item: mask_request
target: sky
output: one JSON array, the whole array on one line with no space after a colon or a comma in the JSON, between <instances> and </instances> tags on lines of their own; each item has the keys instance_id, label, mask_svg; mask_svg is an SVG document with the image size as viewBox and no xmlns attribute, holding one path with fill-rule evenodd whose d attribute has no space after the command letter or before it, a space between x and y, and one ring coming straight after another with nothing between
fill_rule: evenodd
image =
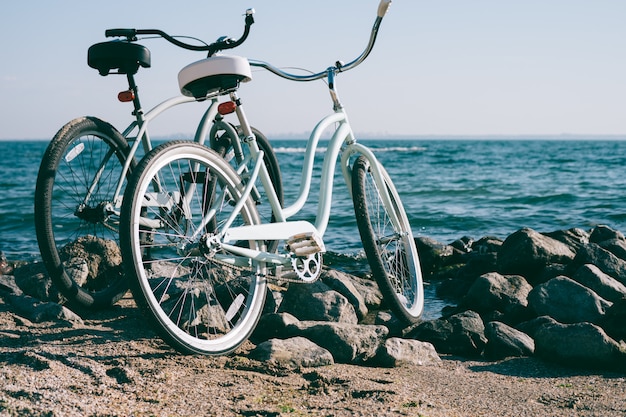
<instances>
[{"instance_id":1,"label":"sky","mask_svg":"<svg viewBox=\"0 0 626 417\"><path fill-rule=\"evenodd\" d=\"M383 23L373 52L361 66L338 77L337 87L356 134L384 137L390 136L589 135L615 135L626 138L626 0L394 0ZM253 6L256 20L247 43L229 53L270 62L279 67L297 67L319 72L339 59L348 63L365 48L379 0L317 0L309 3L284 0L179 1L151 0L93 2L82 0L13 0L4 2L0 22L0 139L49 139L67 121L83 115L96 115L122 130L131 122L130 104L117 102L117 93L126 88L124 76L101 76L86 64L88 46L105 40L104 29L117 27L158 28L173 35L193 36L210 42L223 35L238 37L243 29L243 12ZM252 81L239 88L249 121L269 136L299 136L311 130L318 120L333 110L324 83L297 83L284 80L262 70L254 70ZM202 53L181 50L159 38L141 41L152 52L152 68L140 70L137 77L143 105L147 109L178 93L177 73L183 66L205 57ZM187 135L192 133L205 106L194 102L164 115L150 127L153 135Z\"/></svg>"}]
</instances>

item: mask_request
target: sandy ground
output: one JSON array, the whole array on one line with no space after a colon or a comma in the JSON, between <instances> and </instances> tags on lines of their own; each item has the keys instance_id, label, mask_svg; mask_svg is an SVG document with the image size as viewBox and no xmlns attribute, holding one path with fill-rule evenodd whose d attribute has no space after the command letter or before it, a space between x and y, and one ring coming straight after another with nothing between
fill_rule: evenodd
<instances>
[{"instance_id":1,"label":"sandy ground","mask_svg":"<svg viewBox=\"0 0 626 417\"><path fill-rule=\"evenodd\" d=\"M441 416L626 416L626 375L602 371L574 370L546 363L530 358L517 358L494 362L472 361L443 356L441 366L403 367L391 369L339 365L288 372L248 359L246 353L247 346L235 355L219 358L181 355L166 346L148 327L128 295L114 309L85 316L85 325L77 327L58 323L33 324L11 313L9 305L0 303L0 416L367 416L398 415L432 417Z\"/></svg>"}]
</instances>

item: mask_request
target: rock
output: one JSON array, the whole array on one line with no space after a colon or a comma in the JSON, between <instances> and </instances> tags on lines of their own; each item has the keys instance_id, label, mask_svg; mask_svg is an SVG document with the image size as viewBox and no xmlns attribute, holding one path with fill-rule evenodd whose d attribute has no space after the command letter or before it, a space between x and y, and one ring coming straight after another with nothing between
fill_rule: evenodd
<instances>
[{"instance_id":1,"label":"rock","mask_svg":"<svg viewBox=\"0 0 626 417\"><path fill-rule=\"evenodd\" d=\"M388 334L388 330L384 326L366 325L361 325L345 323L335 323L307 322L303 321L288 326L287 331L289 337L300 336L308 339L331 352L335 361L339 363L350 364L363 364L367 362L375 356L379 346L384 341Z\"/></svg>"},{"instance_id":2,"label":"rock","mask_svg":"<svg viewBox=\"0 0 626 417\"><path fill-rule=\"evenodd\" d=\"M450 245L446 245L428 237L416 237L415 240L420 260L420 264L424 278L428 278L443 267L454 263L456 252L455 248Z\"/></svg>"},{"instance_id":3,"label":"rock","mask_svg":"<svg viewBox=\"0 0 626 417\"><path fill-rule=\"evenodd\" d=\"M608 308L605 315L599 324L610 336L616 340L626 341L626 299L622 299L614 302L612 306Z\"/></svg>"},{"instance_id":4,"label":"rock","mask_svg":"<svg viewBox=\"0 0 626 417\"><path fill-rule=\"evenodd\" d=\"M363 295L356 289L351 276L336 270L324 270L321 275L321 280L331 288L344 296L351 303L355 310L358 319L361 320L368 314L368 309Z\"/></svg>"},{"instance_id":5,"label":"rock","mask_svg":"<svg viewBox=\"0 0 626 417\"><path fill-rule=\"evenodd\" d=\"M563 276L553 279L543 284L536 286L530 293L528 297L529 307L539 315L547 315L562 323L573 323L589 321L595 323L599 322L611 304L586 287L571 279Z\"/></svg>"},{"instance_id":6,"label":"rock","mask_svg":"<svg viewBox=\"0 0 626 417\"><path fill-rule=\"evenodd\" d=\"M625 239L624 235L620 232L613 229L605 225L597 225L592 231L589 237L589 242L601 244L601 242L618 239L624 241Z\"/></svg>"},{"instance_id":7,"label":"rock","mask_svg":"<svg viewBox=\"0 0 626 417\"><path fill-rule=\"evenodd\" d=\"M310 284L291 284L288 289L279 308L278 312L285 312L289 313L303 321L329 321L356 324L359 320L352 304L341 294L333 290L321 281L317 281Z\"/></svg>"},{"instance_id":8,"label":"rock","mask_svg":"<svg viewBox=\"0 0 626 417\"><path fill-rule=\"evenodd\" d=\"M489 322L485 327L485 335L488 340L485 350L485 355L493 359L500 359L508 357L517 357L530 356L534 353L535 347L534 340L528 335L505 324L500 322Z\"/></svg>"},{"instance_id":9,"label":"rock","mask_svg":"<svg viewBox=\"0 0 626 417\"><path fill-rule=\"evenodd\" d=\"M485 313L496 310L512 317L513 321L517 321L523 315L528 303L527 298L532 288L522 276L518 275L512 275L504 276L496 272L492 272L481 276L475 281L464 298L462 304L469 309L481 313Z\"/></svg>"},{"instance_id":10,"label":"rock","mask_svg":"<svg viewBox=\"0 0 626 417\"><path fill-rule=\"evenodd\" d=\"M613 254L617 257L622 260L626 260L626 240L620 239L614 239L610 240L607 240L599 243L599 246Z\"/></svg>"},{"instance_id":11,"label":"rock","mask_svg":"<svg viewBox=\"0 0 626 417\"><path fill-rule=\"evenodd\" d=\"M102 239L91 235L87 235L79 238L75 241L65 246L60 252L61 259L66 266L73 265L77 276L83 276L83 279L75 278L78 284L82 286L89 280L89 288L102 288L107 286L110 280L117 279L123 273L122 262L122 258L120 249L115 241Z\"/></svg>"},{"instance_id":12,"label":"rock","mask_svg":"<svg viewBox=\"0 0 626 417\"><path fill-rule=\"evenodd\" d=\"M379 311L376 315L374 322L375 325L382 325L386 327L389 331L389 336L393 337L402 335L404 328L405 330L406 325L403 321L399 319L393 314L389 311Z\"/></svg>"},{"instance_id":13,"label":"rock","mask_svg":"<svg viewBox=\"0 0 626 417\"><path fill-rule=\"evenodd\" d=\"M19 287L15 281L15 277L12 275L0 275L0 295L2 291L8 294L18 295L22 295L23 291Z\"/></svg>"},{"instance_id":14,"label":"rock","mask_svg":"<svg viewBox=\"0 0 626 417\"><path fill-rule=\"evenodd\" d=\"M478 240L473 243L471 247L473 252L483 255L483 254L496 253L498 252L504 241L494 236L485 236Z\"/></svg>"},{"instance_id":15,"label":"rock","mask_svg":"<svg viewBox=\"0 0 626 417\"><path fill-rule=\"evenodd\" d=\"M44 264L41 262L35 262L18 267L14 271L15 282L25 294L29 295L42 301L47 301L59 303L62 302L62 298L54 286L46 271Z\"/></svg>"},{"instance_id":16,"label":"rock","mask_svg":"<svg viewBox=\"0 0 626 417\"><path fill-rule=\"evenodd\" d=\"M619 258L609 251L594 243L590 243L579 250L573 262L573 266L577 268L586 264L592 264L599 268L603 272L616 279L625 286L626 284L626 261Z\"/></svg>"},{"instance_id":17,"label":"rock","mask_svg":"<svg viewBox=\"0 0 626 417\"><path fill-rule=\"evenodd\" d=\"M481 355L487 342L484 332L484 325L479 314L472 311L467 311L462 313L456 314L448 318L443 318L422 323L415 327L406 337L432 343L439 352L474 357Z\"/></svg>"},{"instance_id":18,"label":"rock","mask_svg":"<svg viewBox=\"0 0 626 417\"><path fill-rule=\"evenodd\" d=\"M38 323L52 321L59 321L71 326L84 325L83 320L77 315L67 308L56 303L50 302L44 302L29 296L22 296L8 295L7 298L16 313L21 315L33 322Z\"/></svg>"},{"instance_id":19,"label":"rock","mask_svg":"<svg viewBox=\"0 0 626 417\"><path fill-rule=\"evenodd\" d=\"M377 283L372 279L364 278L360 278L355 276L351 276L352 283L356 290L360 293L364 300L367 307L373 310L378 309L382 305L383 299L382 293L381 293Z\"/></svg>"},{"instance_id":20,"label":"rock","mask_svg":"<svg viewBox=\"0 0 626 417\"><path fill-rule=\"evenodd\" d=\"M590 264L586 264L579 268L576 273L572 276L572 279L589 288L608 301L615 301L626 297L626 286L610 276L602 272L597 266Z\"/></svg>"},{"instance_id":21,"label":"rock","mask_svg":"<svg viewBox=\"0 0 626 417\"><path fill-rule=\"evenodd\" d=\"M590 323L562 324L553 320L541 326L535 335L536 354L547 359L578 367L609 367L614 370L617 365L623 368L625 354L617 343L612 339L599 327Z\"/></svg>"},{"instance_id":22,"label":"rock","mask_svg":"<svg viewBox=\"0 0 626 417\"><path fill-rule=\"evenodd\" d=\"M266 314L261 317L251 337L252 343L257 343L271 339L280 337L286 334L286 328L290 325L298 322L298 319L289 313L269 313L271 314Z\"/></svg>"},{"instance_id":23,"label":"rock","mask_svg":"<svg viewBox=\"0 0 626 417\"><path fill-rule=\"evenodd\" d=\"M329 351L302 337L296 337L288 339L272 339L258 345L255 349L250 352L249 358L266 362L285 369L294 370L306 367L314 367L325 366L334 364L333 357Z\"/></svg>"},{"instance_id":24,"label":"rock","mask_svg":"<svg viewBox=\"0 0 626 417\"><path fill-rule=\"evenodd\" d=\"M544 233L544 235L554 239L563 243L572 249L572 251L577 252L579 248L589 243L590 234L586 231L579 228L573 228L566 230L560 230L552 232Z\"/></svg>"},{"instance_id":25,"label":"rock","mask_svg":"<svg viewBox=\"0 0 626 417\"><path fill-rule=\"evenodd\" d=\"M434 347L431 343L414 340L410 340L399 338L389 338L381 345L377 352L375 363L384 367L396 367L406 365L417 365L421 366L428 365L439 365L441 360Z\"/></svg>"},{"instance_id":26,"label":"rock","mask_svg":"<svg viewBox=\"0 0 626 417\"><path fill-rule=\"evenodd\" d=\"M498 254L498 272L505 274L523 275L532 285L532 277L537 274L548 265L554 263L558 263L563 264L568 263L575 258L576 254L565 244L557 240L541 234L531 229L525 228L510 235L503 243Z\"/></svg>"}]
</instances>

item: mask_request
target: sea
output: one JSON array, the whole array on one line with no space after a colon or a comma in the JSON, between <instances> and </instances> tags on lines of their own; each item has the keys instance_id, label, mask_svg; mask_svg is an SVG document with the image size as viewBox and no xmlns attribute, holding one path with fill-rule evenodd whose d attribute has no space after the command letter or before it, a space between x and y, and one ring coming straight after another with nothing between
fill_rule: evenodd
<instances>
[{"instance_id":1,"label":"sea","mask_svg":"<svg viewBox=\"0 0 626 417\"><path fill-rule=\"evenodd\" d=\"M405 206L414 234L447 244L464 237L477 239L488 235L502 239L525 226L543 232L574 228L590 229L600 224L626 232L626 140L588 139L584 140L524 139L420 139L361 140L371 148L390 174ZM9 260L35 261L40 258L35 235L33 206L36 178L41 158L48 143L40 140L0 140L0 249ZM335 180L331 218L324 240L333 266L349 271L362 265L363 252L356 225L351 201L342 177L339 172ZM305 140L270 139L282 169L286 205L296 199L301 179L301 166L306 146ZM308 203L299 218L313 220L316 214L319 191L319 167L326 152L326 144L321 142L316 154L318 162ZM435 317L444 304L436 298L434 289L427 286L425 315Z\"/></svg>"}]
</instances>

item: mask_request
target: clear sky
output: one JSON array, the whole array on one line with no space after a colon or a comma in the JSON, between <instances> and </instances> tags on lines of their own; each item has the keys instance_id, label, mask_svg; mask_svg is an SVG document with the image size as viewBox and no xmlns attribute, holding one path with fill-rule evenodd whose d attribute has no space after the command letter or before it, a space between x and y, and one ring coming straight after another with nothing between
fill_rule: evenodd
<instances>
[{"instance_id":1,"label":"clear sky","mask_svg":"<svg viewBox=\"0 0 626 417\"><path fill-rule=\"evenodd\" d=\"M362 66L339 77L338 88L356 133L399 135L528 135L591 134L626 135L626 0L394 0L382 27L374 52ZM349 61L364 48L379 0L320 0L305 2L289 0L172 1L168 0L105 1L65 0L12 0L4 3L0 17L0 139L49 138L68 120L83 115L97 115L123 130L130 120L130 105L117 102L117 92L125 88L123 76L102 77L85 63L88 46L105 40L104 29L114 27L158 28L175 35L189 35L212 41L223 34L238 38L243 28L242 14L248 6L256 8L256 21L248 42L232 53L273 63L319 71L338 59ZM254 72L254 79L240 89L250 121L268 135L308 132L319 119L332 110L324 84L288 82L266 72ZM177 73L184 65L203 58L203 54L180 50L161 39L142 42L152 50L152 68L140 70L137 78L146 109L178 93ZM153 134L192 133L202 105L194 104L153 125Z\"/></svg>"}]
</instances>

